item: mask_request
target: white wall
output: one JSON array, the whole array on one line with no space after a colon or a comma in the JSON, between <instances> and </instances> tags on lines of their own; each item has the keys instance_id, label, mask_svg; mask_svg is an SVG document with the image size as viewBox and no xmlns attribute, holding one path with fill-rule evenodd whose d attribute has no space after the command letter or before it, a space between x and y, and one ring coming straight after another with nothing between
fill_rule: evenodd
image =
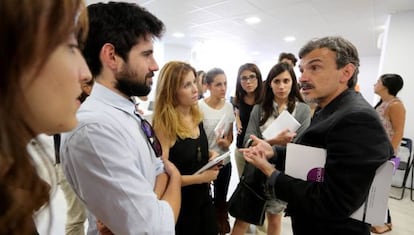
<instances>
[{"instance_id":1,"label":"white wall","mask_svg":"<svg viewBox=\"0 0 414 235\"><path fill-rule=\"evenodd\" d=\"M358 79L358 83L360 91L364 98L370 103L374 105L377 102L374 102L374 97L376 96L374 93L374 85L378 78L378 74L380 57L378 56L376 57L361 57L360 60L360 65Z\"/></svg>"},{"instance_id":2,"label":"white wall","mask_svg":"<svg viewBox=\"0 0 414 235\"><path fill-rule=\"evenodd\" d=\"M391 15L389 21L389 26L384 39L384 45L381 56L381 61L379 71L380 74L387 73L396 73L401 75L404 80L404 86L398 95L405 105L406 111L406 120L404 136L408 137L414 140L414 109L413 96L412 94L414 86L414 74L413 63L411 59L414 54L414 11L409 11L407 12Z\"/></svg>"},{"instance_id":3,"label":"white wall","mask_svg":"<svg viewBox=\"0 0 414 235\"><path fill-rule=\"evenodd\" d=\"M189 61L190 63L191 55L191 48L179 45L170 45L164 44L164 61L165 63L173 60L183 61L188 63ZM160 61L160 70L162 66L161 62Z\"/></svg>"},{"instance_id":4,"label":"white wall","mask_svg":"<svg viewBox=\"0 0 414 235\"><path fill-rule=\"evenodd\" d=\"M404 136L414 140L414 105L413 101L414 75L413 64L411 59L414 54L414 11L400 13L391 15L389 19L388 26L384 39L384 42L379 71L380 74L387 73L396 73L401 75L404 80L404 86L398 95L404 103L406 110L406 118ZM410 182L409 179L406 185L408 186Z\"/></svg>"},{"instance_id":5,"label":"white wall","mask_svg":"<svg viewBox=\"0 0 414 235\"><path fill-rule=\"evenodd\" d=\"M159 70L168 62L174 60L189 62L191 53L189 48L178 45L168 45L158 41L154 44L154 56L158 64L159 68ZM148 96L148 101L154 100L155 96L155 89L159 71L154 74L152 90ZM147 102L143 102L143 106L145 106Z\"/></svg>"}]
</instances>

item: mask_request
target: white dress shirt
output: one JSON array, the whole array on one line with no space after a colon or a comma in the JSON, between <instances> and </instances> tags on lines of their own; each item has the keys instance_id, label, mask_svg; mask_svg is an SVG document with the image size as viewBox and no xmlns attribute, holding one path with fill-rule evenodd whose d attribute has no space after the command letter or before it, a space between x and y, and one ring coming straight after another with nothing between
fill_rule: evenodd
<instances>
[{"instance_id":1,"label":"white dress shirt","mask_svg":"<svg viewBox=\"0 0 414 235\"><path fill-rule=\"evenodd\" d=\"M154 192L154 187L157 175L164 172L163 162L156 156L141 127L141 121L134 113L134 103L96 82L91 94L81 106L77 114L79 121L78 127L71 132L62 135L62 143L60 151L63 169L68 181L89 210L96 218L101 220L114 234L127 235L150 234L174 234L174 217L172 209L166 201L159 200Z\"/></svg>"}]
</instances>

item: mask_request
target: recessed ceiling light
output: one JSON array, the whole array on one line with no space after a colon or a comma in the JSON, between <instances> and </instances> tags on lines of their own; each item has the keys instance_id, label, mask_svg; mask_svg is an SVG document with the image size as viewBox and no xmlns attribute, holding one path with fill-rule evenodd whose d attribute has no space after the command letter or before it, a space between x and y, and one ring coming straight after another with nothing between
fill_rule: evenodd
<instances>
[{"instance_id":1,"label":"recessed ceiling light","mask_svg":"<svg viewBox=\"0 0 414 235\"><path fill-rule=\"evenodd\" d=\"M288 42L292 42L296 40L297 39L293 36L288 36L284 38L284 41Z\"/></svg>"},{"instance_id":2,"label":"recessed ceiling light","mask_svg":"<svg viewBox=\"0 0 414 235\"><path fill-rule=\"evenodd\" d=\"M245 23L246 22L249 24L255 24L261 22L261 19L257 17L249 17L245 19Z\"/></svg>"},{"instance_id":3,"label":"recessed ceiling light","mask_svg":"<svg viewBox=\"0 0 414 235\"><path fill-rule=\"evenodd\" d=\"M177 32L175 33L173 33L173 37L180 38L184 37L185 35L183 33Z\"/></svg>"}]
</instances>

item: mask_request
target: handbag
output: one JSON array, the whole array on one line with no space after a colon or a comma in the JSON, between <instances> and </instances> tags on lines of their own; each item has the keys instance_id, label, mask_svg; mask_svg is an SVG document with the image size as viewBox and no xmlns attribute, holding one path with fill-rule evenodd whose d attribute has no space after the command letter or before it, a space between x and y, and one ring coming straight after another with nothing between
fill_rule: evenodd
<instances>
[{"instance_id":1,"label":"handbag","mask_svg":"<svg viewBox=\"0 0 414 235\"><path fill-rule=\"evenodd\" d=\"M228 210L231 215L236 218L244 221L248 223L258 225L262 225L264 221L265 216L266 204L266 200L262 192L257 192L247 183L245 177L244 173L237 186L228 203ZM244 171L245 174L248 171Z\"/></svg>"}]
</instances>

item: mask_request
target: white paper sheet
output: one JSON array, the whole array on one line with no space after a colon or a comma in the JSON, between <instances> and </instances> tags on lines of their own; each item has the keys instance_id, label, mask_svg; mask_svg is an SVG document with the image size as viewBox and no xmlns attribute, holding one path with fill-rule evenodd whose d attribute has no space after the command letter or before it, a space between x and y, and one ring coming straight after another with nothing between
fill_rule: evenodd
<instances>
[{"instance_id":1,"label":"white paper sheet","mask_svg":"<svg viewBox=\"0 0 414 235\"><path fill-rule=\"evenodd\" d=\"M219 121L216 126L214 130L214 132L216 136L216 138L218 137L222 137L226 134L227 134L229 127L229 123L228 123L226 114L224 114Z\"/></svg>"},{"instance_id":2,"label":"white paper sheet","mask_svg":"<svg viewBox=\"0 0 414 235\"><path fill-rule=\"evenodd\" d=\"M227 151L227 152L213 159L208 162L201 168L196 172L192 175L196 175L199 174L208 169L218 164L222 161L224 161L228 158L230 157L230 151Z\"/></svg>"},{"instance_id":3,"label":"white paper sheet","mask_svg":"<svg viewBox=\"0 0 414 235\"><path fill-rule=\"evenodd\" d=\"M263 131L262 135L265 140L270 139L275 137L282 131L286 129L288 129L293 132L295 132L301 125L288 111L284 110L284 111L280 113L278 117L272 122L267 129Z\"/></svg>"},{"instance_id":4,"label":"white paper sheet","mask_svg":"<svg viewBox=\"0 0 414 235\"><path fill-rule=\"evenodd\" d=\"M349 217L375 225L384 224L388 206L388 197L390 189L393 169L393 162L387 161L377 169L375 177L372 183L368 197L365 203L357 210ZM287 144L286 161L286 167L285 172L287 175L309 181L323 182L324 167L326 160L326 151L325 149L289 143Z\"/></svg>"}]
</instances>

